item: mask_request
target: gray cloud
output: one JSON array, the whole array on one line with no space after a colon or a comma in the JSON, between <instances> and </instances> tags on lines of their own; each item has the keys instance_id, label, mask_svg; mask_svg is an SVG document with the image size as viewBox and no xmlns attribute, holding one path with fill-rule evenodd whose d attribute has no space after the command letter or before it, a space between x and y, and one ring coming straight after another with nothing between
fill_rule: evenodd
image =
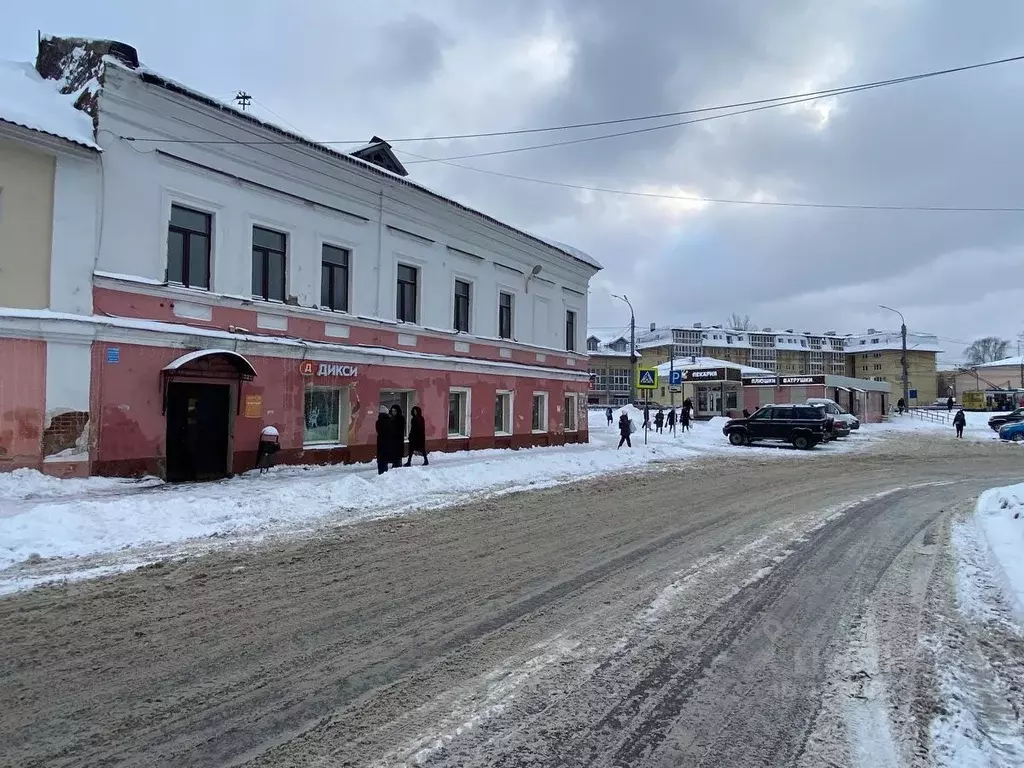
<instances>
[{"instance_id":1,"label":"gray cloud","mask_svg":"<svg viewBox=\"0 0 1024 768\"><path fill-rule=\"evenodd\" d=\"M119 37L138 46L145 61L216 96L242 86L314 138L330 139L490 130L583 121L688 108L880 79L1020 53L1024 6L1016 0L993 0L982 7L918 0L797 0L782 4L656 0L646 2L531 0L501 4L457 0L429 3L399 0L383 8L340 7L325 0L288 6L273 2L177 5L175 14L155 14L124 0L85 10L68 1L10 13L0 34L5 57L30 58L37 26L64 33ZM629 316L609 290L628 292L646 322L721 322L733 310L751 314L762 325L848 331L893 324L877 303L903 307L911 327L962 340L989 333L1015 336L1024 316L996 309L1024 305L1015 271L1024 256L1024 215L829 211L713 205L696 209L673 203L544 187L435 164L415 164L412 177L509 221L589 250L608 267L591 285L591 324L622 327ZM1024 116L1024 65L1018 64L841 97L823 124L811 108L787 108L591 144L464 161L479 168L582 185L724 197L826 202L945 205L1024 205L1024 165L1017 135ZM411 145L404 148L433 157L536 143L578 133ZM202 10L203 23L197 31L192 15Z\"/></svg>"}]
</instances>

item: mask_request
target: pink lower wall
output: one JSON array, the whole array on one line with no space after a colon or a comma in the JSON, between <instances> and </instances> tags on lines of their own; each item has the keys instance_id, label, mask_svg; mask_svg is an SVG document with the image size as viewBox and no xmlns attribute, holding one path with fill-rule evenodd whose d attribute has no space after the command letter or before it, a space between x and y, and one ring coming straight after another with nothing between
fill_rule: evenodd
<instances>
[{"instance_id":1,"label":"pink lower wall","mask_svg":"<svg viewBox=\"0 0 1024 768\"><path fill-rule=\"evenodd\" d=\"M319 463L368 460L375 455L375 423L381 390L411 390L425 417L429 450L453 450L557 444L587 441L586 401L587 382L572 382L359 364L355 378L304 377L299 369L300 360L246 355L258 373L254 380L241 383L242 408L233 418L233 472L251 468L262 428L270 424L280 430L280 462ZM166 418L162 410L161 369L184 352L179 349L120 344L96 343L93 350L92 398L94 459L93 470L99 474L161 473L166 441ZM347 446L333 449L303 448L303 405L306 386L348 386L351 418ZM447 432L448 395L452 386L470 389L470 437L449 439ZM514 391L512 436L494 436L494 402L497 389ZM531 425L533 391L548 392L548 431L543 434L532 434ZM563 398L566 393L578 393L577 432L564 432ZM257 396L261 403L260 416L245 415L245 397ZM118 346L118 363L107 362L107 347Z\"/></svg>"},{"instance_id":2,"label":"pink lower wall","mask_svg":"<svg viewBox=\"0 0 1024 768\"><path fill-rule=\"evenodd\" d=\"M0 469L13 469L23 467L39 467L41 462L41 440L44 427L46 376L46 347L43 341L12 339L0 339Z\"/></svg>"}]
</instances>

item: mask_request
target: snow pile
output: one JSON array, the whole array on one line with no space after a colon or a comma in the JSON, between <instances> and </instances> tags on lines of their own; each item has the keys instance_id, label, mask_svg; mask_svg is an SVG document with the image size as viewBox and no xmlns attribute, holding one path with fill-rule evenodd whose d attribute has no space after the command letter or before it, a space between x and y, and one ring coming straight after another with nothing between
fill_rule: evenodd
<instances>
[{"instance_id":1,"label":"snow pile","mask_svg":"<svg viewBox=\"0 0 1024 768\"><path fill-rule=\"evenodd\" d=\"M730 453L761 458L796 459L856 448L856 443L823 446L811 453L770 447L734 448L721 433L722 418L694 423L690 433L648 432L645 446L641 411L628 408L638 430L632 435L633 448L618 449L618 408L609 427L602 410L590 414L590 443L515 451L498 449L430 455L430 466L397 469L378 477L375 464L319 466L281 466L264 475L252 472L219 482L171 485L152 478L139 481L97 477L78 480L58 480L27 469L0 475L0 570L36 555L41 558L86 556L138 548L146 549L197 538L249 538L272 532L297 531L324 524L333 525L468 502L484 496L538 488L642 468L659 461L679 461L701 456Z\"/></svg>"},{"instance_id":2,"label":"snow pile","mask_svg":"<svg viewBox=\"0 0 1024 768\"><path fill-rule=\"evenodd\" d=\"M93 127L90 117L73 106L73 98L61 94L56 83L43 79L29 63L0 60L0 119L27 128L63 138L94 149L99 149L93 139Z\"/></svg>"},{"instance_id":3,"label":"snow pile","mask_svg":"<svg viewBox=\"0 0 1024 768\"><path fill-rule=\"evenodd\" d=\"M990 489L980 496L977 504L975 521L985 540L997 566L997 571L1019 616L1024 618L1024 484Z\"/></svg>"},{"instance_id":4,"label":"snow pile","mask_svg":"<svg viewBox=\"0 0 1024 768\"><path fill-rule=\"evenodd\" d=\"M944 434L955 439L956 432L952 424L952 417L956 414L955 409L951 414L946 411L929 411L925 412L946 416L949 420L945 423L908 414L902 416L894 415L891 421L880 424L870 425L873 432L880 433L906 432L919 433L935 433ZM966 422L963 439L979 441L998 440L998 434L988 426L988 420L997 413L990 412L965 412Z\"/></svg>"},{"instance_id":5,"label":"snow pile","mask_svg":"<svg viewBox=\"0 0 1024 768\"><path fill-rule=\"evenodd\" d=\"M0 517L4 516L10 502L37 499L68 497L75 497L86 493L96 495L107 493L111 494L122 493L135 488L149 487L163 483L157 478L149 477L139 480L119 478L96 477L63 479L46 475L31 469L17 469L10 472L0 473Z\"/></svg>"}]
</instances>

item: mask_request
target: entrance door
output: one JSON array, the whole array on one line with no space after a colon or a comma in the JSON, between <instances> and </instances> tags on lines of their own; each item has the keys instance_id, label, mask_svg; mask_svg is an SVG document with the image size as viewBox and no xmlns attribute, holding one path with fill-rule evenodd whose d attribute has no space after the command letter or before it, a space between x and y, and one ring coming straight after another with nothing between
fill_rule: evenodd
<instances>
[{"instance_id":1,"label":"entrance door","mask_svg":"<svg viewBox=\"0 0 1024 768\"><path fill-rule=\"evenodd\" d=\"M717 385L712 386L701 386L697 387L697 411L699 415L722 415L722 396L720 387Z\"/></svg>"},{"instance_id":2,"label":"entrance door","mask_svg":"<svg viewBox=\"0 0 1024 768\"><path fill-rule=\"evenodd\" d=\"M228 456L230 389L228 385L173 382L168 385L167 416L167 481L174 482L219 479L228 475Z\"/></svg>"}]
</instances>

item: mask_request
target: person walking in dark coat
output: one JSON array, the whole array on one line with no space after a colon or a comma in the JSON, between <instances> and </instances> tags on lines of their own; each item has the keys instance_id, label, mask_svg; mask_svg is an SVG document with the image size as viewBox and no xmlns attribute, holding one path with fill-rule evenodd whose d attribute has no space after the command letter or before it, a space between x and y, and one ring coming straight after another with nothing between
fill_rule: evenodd
<instances>
[{"instance_id":1,"label":"person walking in dark coat","mask_svg":"<svg viewBox=\"0 0 1024 768\"><path fill-rule=\"evenodd\" d=\"M661 433L663 432L664 422L664 414L660 407L655 416L654 420L656 432Z\"/></svg>"},{"instance_id":2,"label":"person walking in dark coat","mask_svg":"<svg viewBox=\"0 0 1024 768\"><path fill-rule=\"evenodd\" d=\"M951 395L947 400L947 412L951 412L954 405L954 399Z\"/></svg>"},{"instance_id":3,"label":"person walking in dark coat","mask_svg":"<svg viewBox=\"0 0 1024 768\"><path fill-rule=\"evenodd\" d=\"M379 475L387 472L391 461L391 452L393 448L393 430L391 417L385 405L379 405L378 416L375 424L377 441L376 446L377 467Z\"/></svg>"},{"instance_id":4,"label":"person walking in dark coat","mask_svg":"<svg viewBox=\"0 0 1024 768\"><path fill-rule=\"evenodd\" d=\"M668 429L670 433L674 435L676 431L676 424L677 418L675 408L670 408L667 415L667 419Z\"/></svg>"},{"instance_id":5,"label":"person walking in dark coat","mask_svg":"<svg viewBox=\"0 0 1024 768\"><path fill-rule=\"evenodd\" d=\"M681 415L681 427L683 431L691 431L691 412L688 405L684 404Z\"/></svg>"},{"instance_id":6,"label":"person walking in dark coat","mask_svg":"<svg viewBox=\"0 0 1024 768\"><path fill-rule=\"evenodd\" d=\"M398 405L393 405L390 410L390 415L392 422L392 445L390 454L391 464L392 468L400 468L405 451L406 419L401 409Z\"/></svg>"},{"instance_id":7,"label":"person walking in dark coat","mask_svg":"<svg viewBox=\"0 0 1024 768\"><path fill-rule=\"evenodd\" d=\"M956 434L957 438L962 438L964 429L966 425L966 418L963 409L960 409L954 418L953 423L956 430Z\"/></svg>"},{"instance_id":8,"label":"person walking in dark coat","mask_svg":"<svg viewBox=\"0 0 1024 768\"><path fill-rule=\"evenodd\" d=\"M906 408L906 404L904 398L899 398L897 404L897 408L899 415L903 414Z\"/></svg>"},{"instance_id":9,"label":"person walking in dark coat","mask_svg":"<svg viewBox=\"0 0 1024 768\"><path fill-rule=\"evenodd\" d=\"M411 410L409 427L408 450L408 458L405 466L410 467L414 453L420 453L424 459L424 466L430 465L429 464L425 443L425 421L423 417L421 408L418 406L413 406Z\"/></svg>"},{"instance_id":10,"label":"person walking in dark coat","mask_svg":"<svg viewBox=\"0 0 1024 768\"><path fill-rule=\"evenodd\" d=\"M648 430L651 428L650 415L650 409L648 405L645 405L643 411L643 416L644 418L642 426L643 429Z\"/></svg>"},{"instance_id":11,"label":"person walking in dark coat","mask_svg":"<svg viewBox=\"0 0 1024 768\"><path fill-rule=\"evenodd\" d=\"M607 407L605 410L605 414L607 419L608 426L612 426L613 420L613 411L611 407Z\"/></svg>"},{"instance_id":12,"label":"person walking in dark coat","mask_svg":"<svg viewBox=\"0 0 1024 768\"><path fill-rule=\"evenodd\" d=\"M620 434L620 441L617 448L621 448L624 443L631 448L631 440L630 436L631 432L631 427L629 418L625 410L623 411L619 419L618 423Z\"/></svg>"}]
</instances>

